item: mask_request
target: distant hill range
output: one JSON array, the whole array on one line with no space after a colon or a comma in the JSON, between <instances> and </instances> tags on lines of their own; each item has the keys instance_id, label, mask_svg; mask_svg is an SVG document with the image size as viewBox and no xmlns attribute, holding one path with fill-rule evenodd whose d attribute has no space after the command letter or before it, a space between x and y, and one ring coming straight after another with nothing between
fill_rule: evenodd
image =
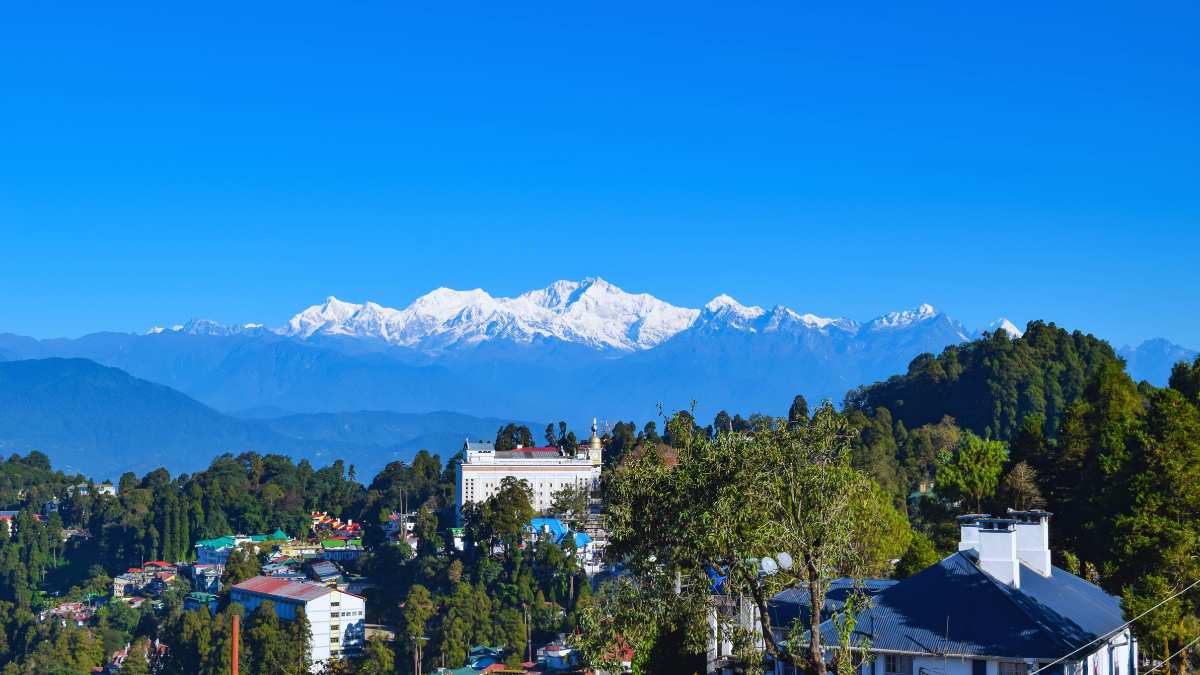
<instances>
[{"instance_id":1,"label":"distant hill range","mask_svg":"<svg viewBox=\"0 0 1200 675\"><path fill-rule=\"evenodd\" d=\"M1126 361L1128 373L1137 381L1145 380L1157 386L1162 386L1166 384L1173 366L1181 361L1193 362L1199 353L1172 343L1165 339L1158 338L1145 341L1136 347L1125 346L1117 353Z\"/></svg>"},{"instance_id":2,"label":"distant hill range","mask_svg":"<svg viewBox=\"0 0 1200 675\"><path fill-rule=\"evenodd\" d=\"M204 469L217 454L249 451L286 454L322 466L340 458L356 466L360 476L369 477L393 459L410 459L420 447L448 456L458 449L465 438L491 438L506 420L479 418L457 413L435 412L420 414L378 412L296 415L262 419L240 419L219 412L167 386L148 382L115 368L103 366L87 359L46 359L0 362L0 450L7 452L43 451L63 470L113 480L126 471L142 473L164 465L174 473Z\"/></svg>"},{"instance_id":3,"label":"distant hill range","mask_svg":"<svg viewBox=\"0 0 1200 675\"><path fill-rule=\"evenodd\" d=\"M332 298L297 313L285 326L270 330L259 324L226 327L204 319L140 334L98 333L75 339L39 340L0 334L0 358L21 359L56 357L86 358L174 388L221 411L273 409L300 413L363 410L422 412L457 410L477 415L588 420L594 415L611 420L651 418L659 402L670 408L687 407L694 398L703 414L726 406L774 411L798 392L815 401L828 397L838 402L849 388L903 371L912 357L970 339L978 333L928 305L884 315L865 322L801 313L779 305L770 309L744 306L723 295L699 309L676 307L646 294L630 294L600 278L562 282L512 298L495 298L483 291L437 289L399 311L371 303L353 304ZM1015 335L1019 331L1002 319L994 325Z\"/></svg>"},{"instance_id":4,"label":"distant hill range","mask_svg":"<svg viewBox=\"0 0 1200 675\"><path fill-rule=\"evenodd\" d=\"M976 331L927 304L864 321L802 313L780 305L769 309L743 305L723 294L700 308L677 307L646 294L631 294L599 278L561 282L511 298L496 298L483 291L435 290L402 309L330 299L301 311L280 328L258 325L226 326L203 319L141 333L97 333L74 339L40 340L0 333L0 360L86 359L124 371L119 390L131 399L151 398L155 407L119 411L128 425L100 423L99 411L86 408L98 375L83 378L86 366L38 366L69 380L71 371L84 380L74 392L62 381L55 395L77 398L78 413L98 426L82 432L79 448L147 448L158 440L165 454L197 447L279 447L302 456L325 457L336 450L350 456L401 456L424 443L431 450L449 451L466 435L492 436L503 419L564 419L579 427L594 416L610 421L652 419L660 402L669 410L688 407L695 399L699 419L710 419L719 409L782 414L795 394L841 402L848 390L906 372L912 359L997 331L1015 338L1022 331L1004 318ZM1135 378L1164 385L1173 362L1196 354L1161 339L1120 351ZM40 417L43 429L0 428L0 448L38 441L72 444L67 431L76 423ZM184 416L176 425L148 418L167 414ZM48 390L41 401L47 411L57 410ZM24 374L26 387L38 385L36 372ZM360 411L402 411L406 417ZM470 413L455 419L444 410ZM199 429L214 429L203 441Z\"/></svg>"}]
</instances>

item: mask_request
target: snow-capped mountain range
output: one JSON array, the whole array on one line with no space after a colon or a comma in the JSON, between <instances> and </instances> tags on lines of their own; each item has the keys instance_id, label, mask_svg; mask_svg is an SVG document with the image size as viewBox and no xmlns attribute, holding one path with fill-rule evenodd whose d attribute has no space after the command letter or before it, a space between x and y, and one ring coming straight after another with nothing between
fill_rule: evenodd
<instances>
[{"instance_id":1,"label":"snow-capped mountain range","mask_svg":"<svg viewBox=\"0 0 1200 675\"><path fill-rule=\"evenodd\" d=\"M526 344L541 340L557 340L603 351L630 352L649 350L686 331L708 332L739 331L758 333L813 331L823 334L839 333L845 336L903 330L942 317L958 328L957 335L963 342L971 338L962 326L925 303L911 310L891 312L861 324L851 319L823 317L778 305L769 310L756 306L745 306L723 293L699 309L675 306L646 293L632 294L598 277L576 281L559 280L542 289L530 291L511 298L494 297L481 289L463 291L441 287L420 297L403 309L389 308L373 302L351 303L329 296L324 303L308 307L272 332L294 338L348 337L372 340L434 354L497 340ZM207 335L227 335L263 330L262 324L223 326L210 320L195 320L171 327L171 331ZM1002 329L1014 337L1022 333L1003 317L992 323L987 330ZM159 326L149 332L164 332Z\"/></svg>"},{"instance_id":2,"label":"snow-capped mountain range","mask_svg":"<svg viewBox=\"0 0 1200 675\"><path fill-rule=\"evenodd\" d=\"M647 294L629 293L602 279L562 281L512 297L496 297L482 290L437 289L396 310L374 302L350 303L333 297L300 311L274 329L258 323L228 326L202 318L138 334L102 332L71 339L39 340L0 332L0 361L83 357L184 393L217 410L257 416L364 411L419 413L446 411L509 419L651 419L661 403L668 411L696 405L696 414L703 419L721 410L783 414L795 394L840 402L855 388L905 373L913 359L999 330L1014 338L1021 330L1003 318L977 331L927 304L861 321L819 315L781 306L747 306L724 294L697 308L679 307ZM1164 341L1123 352L1134 375L1164 385L1172 363L1195 354Z\"/></svg>"}]
</instances>

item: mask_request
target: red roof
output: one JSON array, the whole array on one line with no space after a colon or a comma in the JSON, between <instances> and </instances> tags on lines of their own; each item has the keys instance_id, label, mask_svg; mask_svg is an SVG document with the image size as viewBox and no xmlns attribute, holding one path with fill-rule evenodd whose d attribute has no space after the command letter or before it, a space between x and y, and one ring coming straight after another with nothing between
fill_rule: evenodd
<instances>
[{"instance_id":1,"label":"red roof","mask_svg":"<svg viewBox=\"0 0 1200 675\"><path fill-rule=\"evenodd\" d=\"M307 602L323 596L336 590L322 584L292 581L275 577L257 576L236 585L232 589L264 596L282 598ZM362 599L362 596L340 591L344 595Z\"/></svg>"},{"instance_id":2,"label":"red roof","mask_svg":"<svg viewBox=\"0 0 1200 675\"><path fill-rule=\"evenodd\" d=\"M168 567L172 567L173 565L169 563L162 561L152 561L144 563L144 567L158 567L163 568Z\"/></svg>"},{"instance_id":3,"label":"red roof","mask_svg":"<svg viewBox=\"0 0 1200 675\"><path fill-rule=\"evenodd\" d=\"M232 589L255 594L308 602L332 593L334 589L324 585L291 581L286 579L258 576L235 585Z\"/></svg>"}]
</instances>

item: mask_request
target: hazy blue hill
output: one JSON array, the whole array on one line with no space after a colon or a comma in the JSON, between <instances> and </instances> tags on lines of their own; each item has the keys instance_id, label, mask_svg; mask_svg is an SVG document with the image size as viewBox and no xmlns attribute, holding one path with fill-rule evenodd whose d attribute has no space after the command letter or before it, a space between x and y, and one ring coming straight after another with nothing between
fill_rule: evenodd
<instances>
[{"instance_id":1,"label":"hazy blue hill","mask_svg":"<svg viewBox=\"0 0 1200 675\"><path fill-rule=\"evenodd\" d=\"M0 452L39 450L45 452L58 467L95 476L115 478L124 471L144 472L163 465L174 473L204 468L215 455L251 451L281 453L323 464L341 457L364 473L373 473L390 461L409 459L421 447L448 456L458 450L466 436L490 438L506 420L440 412L424 414L365 412L287 416L273 419L239 419L222 413L173 389L85 359L51 358L0 362Z\"/></svg>"},{"instance_id":2,"label":"hazy blue hill","mask_svg":"<svg viewBox=\"0 0 1200 675\"><path fill-rule=\"evenodd\" d=\"M128 469L147 470L164 464L174 471L193 470L207 465L208 459L224 451L261 450L296 450L295 443L264 427L233 419L168 387L136 378L118 369L83 359L49 359L0 362L0 446L6 451L41 450L66 469L104 476Z\"/></svg>"},{"instance_id":3,"label":"hazy blue hill","mask_svg":"<svg viewBox=\"0 0 1200 675\"><path fill-rule=\"evenodd\" d=\"M1119 355L1126 360L1128 372L1135 381L1145 380L1156 386L1166 386L1173 366L1180 361L1192 362L1199 352L1180 346L1162 338L1146 340L1135 348L1127 346L1120 350Z\"/></svg>"},{"instance_id":4,"label":"hazy blue hill","mask_svg":"<svg viewBox=\"0 0 1200 675\"><path fill-rule=\"evenodd\" d=\"M358 411L333 413L299 414L261 420L272 430L290 436L315 441L368 445L425 448L438 451L449 448L458 449L466 439L493 439L498 428L513 420L497 418L483 418L447 411L418 414L381 411ZM443 439L437 443L426 445L413 442L428 438ZM543 424L527 423L531 429L545 428Z\"/></svg>"}]
</instances>

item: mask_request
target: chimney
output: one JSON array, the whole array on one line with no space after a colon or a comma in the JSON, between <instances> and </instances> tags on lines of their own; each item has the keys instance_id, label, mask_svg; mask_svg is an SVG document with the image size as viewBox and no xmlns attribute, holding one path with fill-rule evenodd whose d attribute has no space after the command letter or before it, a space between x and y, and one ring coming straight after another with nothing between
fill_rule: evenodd
<instances>
[{"instance_id":1,"label":"chimney","mask_svg":"<svg viewBox=\"0 0 1200 675\"><path fill-rule=\"evenodd\" d=\"M960 541L958 547L958 551L973 550L978 550L979 546L979 536L978 521L989 517L989 514L968 514L957 517L960 528Z\"/></svg>"},{"instance_id":2,"label":"chimney","mask_svg":"<svg viewBox=\"0 0 1200 675\"><path fill-rule=\"evenodd\" d=\"M1019 560L1044 577L1050 577L1052 572L1051 556L1048 544L1048 521L1051 513L1041 510L1017 511L1008 508L1008 515L1016 521L1017 556Z\"/></svg>"},{"instance_id":3,"label":"chimney","mask_svg":"<svg viewBox=\"0 0 1200 675\"><path fill-rule=\"evenodd\" d=\"M231 655L232 665L232 675L238 675L239 671L240 616L235 613L232 617L232 651Z\"/></svg>"},{"instance_id":4,"label":"chimney","mask_svg":"<svg viewBox=\"0 0 1200 675\"><path fill-rule=\"evenodd\" d=\"M1014 588L1020 588L1020 564L1017 554L1017 545L1016 520L1010 519L989 518L978 521L979 553L979 565L982 570L996 580Z\"/></svg>"}]
</instances>

